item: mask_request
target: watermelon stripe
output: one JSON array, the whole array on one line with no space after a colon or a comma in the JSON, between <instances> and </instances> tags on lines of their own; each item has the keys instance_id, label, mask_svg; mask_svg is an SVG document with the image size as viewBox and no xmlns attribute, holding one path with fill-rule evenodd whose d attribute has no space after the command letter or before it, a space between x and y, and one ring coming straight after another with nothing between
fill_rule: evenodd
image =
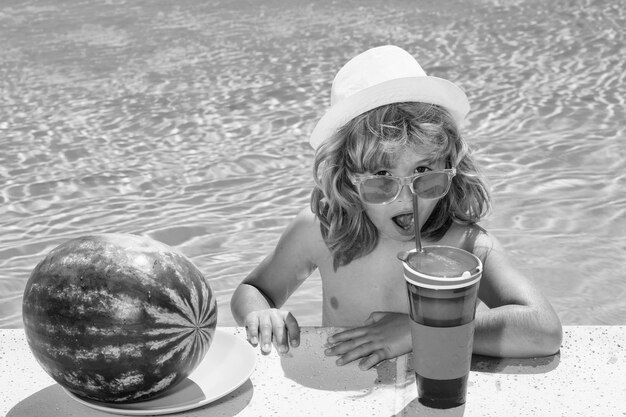
<instances>
[{"instance_id":1,"label":"watermelon stripe","mask_svg":"<svg viewBox=\"0 0 626 417\"><path fill-rule=\"evenodd\" d=\"M86 378L77 372L70 372L65 374L63 378L68 386L77 390L84 390L95 393L101 390L104 385L109 392L118 393L122 393L123 397L119 398L125 401L135 398L139 398L143 393L152 392L164 384L169 384L176 374L171 374L148 387L150 389L145 389L146 382L143 374L136 372L127 372L109 381L105 381L105 376L98 374L94 374L94 376ZM143 391L132 392L136 388L143 389ZM130 395L126 394L130 391Z\"/></svg>"},{"instance_id":2,"label":"watermelon stripe","mask_svg":"<svg viewBox=\"0 0 626 417\"><path fill-rule=\"evenodd\" d=\"M138 358L142 356L142 347L135 344L115 345L106 345L81 348L71 348L67 346L59 346L43 341L39 341L40 345L38 351L45 353L51 358L57 358L61 359L64 357L68 359L75 359L81 361L97 361L118 359L122 357Z\"/></svg>"},{"instance_id":3,"label":"watermelon stripe","mask_svg":"<svg viewBox=\"0 0 626 417\"><path fill-rule=\"evenodd\" d=\"M201 319L201 323L207 323L211 326L214 321L216 324L217 320L217 305L214 301L213 303L205 304L204 314L202 315ZM211 294L209 299L213 299L212 294ZM209 293L210 295L210 290Z\"/></svg>"},{"instance_id":4,"label":"watermelon stripe","mask_svg":"<svg viewBox=\"0 0 626 417\"><path fill-rule=\"evenodd\" d=\"M139 391L136 392L131 396L128 397L135 399L139 399L153 394L159 393L163 391L169 387L179 374L172 373L156 383L147 390Z\"/></svg>"},{"instance_id":5,"label":"watermelon stripe","mask_svg":"<svg viewBox=\"0 0 626 417\"><path fill-rule=\"evenodd\" d=\"M192 312L189 305L187 301L182 298L177 292L170 288L165 288L162 290L164 294L167 294L173 305L181 314L183 316L187 318L191 322L190 320L193 316Z\"/></svg>"},{"instance_id":6,"label":"watermelon stripe","mask_svg":"<svg viewBox=\"0 0 626 417\"><path fill-rule=\"evenodd\" d=\"M197 288L194 282L190 282L189 284L190 294L190 299L192 307L194 320L195 323L198 323L198 321L202 307Z\"/></svg>"},{"instance_id":7,"label":"watermelon stripe","mask_svg":"<svg viewBox=\"0 0 626 417\"><path fill-rule=\"evenodd\" d=\"M166 353L162 357L156 358L155 362L158 364L162 364L171 358L175 355L180 353L183 358L186 356L191 344L193 339L186 338L181 340L175 347L170 347Z\"/></svg>"},{"instance_id":8,"label":"watermelon stripe","mask_svg":"<svg viewBox=\"0 0 626 417\"><path fill-rule=\"evenodd\" d=\"M150 330L144 332L144 335L149 336L162 336L173 335L171 334L177 335L181 333L181 331L188 331L192 329L191 327L164 327Z\"/></svg>"},{"instance_id":9,"label":"watermelon stripe","mask_svg":"<svg viewBox=\"0 0 626 417\"><path fill-rule=\"evenodd\" d=\"M194 327L193 324L187 317L181 316L179 314L166 311L162 308L158 306L149 305L145 307L145 312L147 316L154 320L154 324L159 324L175 326L182 327Z\"/></svg>"},{"instance_id":10,"label":"watermelon stripe","mask_svg":"<svg viewBox=\"0 0 626 417\"><path fill-rule=\"evenodd\" d=\"M172 337L155 341L151 341L145 344L151 350L158 350L163 348L180 342L181 339L185 339L190 335L191 331L190 328L182 331L180 330Z\"/></svg>"},{"instance_id":11,"label":"watermelon stripe","mask_svg":"<svg viewBox=\"0 0 626 417\"><path fill-rule=\"evenodd\" d=\"M195 331L192 343L192 348L189 356L189 360L193 362L198 361L198 362L203 358L200 358L200 353L201 355L203 345L202 341L202 337L198 334L203 332Z\"/></svg>"},{"instance_id":12,"label":"watermelon stripe","mask_svg":"<svg viewBox=\"0 0 626 417\"><path fill-rule=\"evenodd\" d=\"M200 301L201 309L199 316L199 322L204 323L207 321L207 310L211 311L211 306L210 301L212 298L212 294L210 289L205 281L200 281L199 285L201 289L201 297Z\"/></svg>"}]
</instances>

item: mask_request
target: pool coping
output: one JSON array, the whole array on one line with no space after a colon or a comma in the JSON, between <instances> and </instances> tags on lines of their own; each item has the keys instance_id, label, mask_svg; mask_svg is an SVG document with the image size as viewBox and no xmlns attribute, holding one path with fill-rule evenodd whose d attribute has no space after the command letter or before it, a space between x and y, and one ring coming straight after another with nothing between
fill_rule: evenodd
<instances>
[{"instance_id":1,"label":"pool coping","mask_svg":"<svg viewBox=\"0 0 626 417\"><path fill-rule=\"evenodd\" d=\"M280 355L274 350L267 356L256 349L256 368L249 380L227 396L208 405L177 415L214 416L298 415L303 416L365 415L520 416L555 415L572 416L624 416L626 412L626 345L626 326L565 326L563 343L559 354L543 358L519 359L502 359L473 356L467 401L464 406L449 410L431 410L418 403L411 355L403 355L368 371L361 371L354 363L338 368L331 359L323 356L323 344L333 328L303 327L301 347ZM70 398L43 370L30 352L22 329L0 330L0 415L15 416L61 416L110 415L89 408ZM219 327L225 331L245 340L245 329L237 327Z\"/></svg>"}]
</instances>

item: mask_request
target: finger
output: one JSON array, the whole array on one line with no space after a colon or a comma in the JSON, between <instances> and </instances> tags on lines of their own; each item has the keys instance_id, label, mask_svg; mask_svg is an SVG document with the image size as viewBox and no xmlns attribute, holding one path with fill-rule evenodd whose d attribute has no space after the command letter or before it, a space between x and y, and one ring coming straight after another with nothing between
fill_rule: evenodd
<instances>
[{"instance_id":1,"label":"finger","mask_svg":"<svg viewBox=\"0 0 626 417\"><path fill-rule=\"evenodd\" d=\"M332 345L342 342L345 342L356 338L361 337L366 334L367 330L365 327L357 327L355 328L336 333L330 336L327 340L328 343Z\"/></svg>"},{"instance_id":2,"label":"finger","mask_svg":"<svg viewBox=\"0 0 626 417\"><path fill-rule=\"evenodd\" d=\"M371 368L386 359L386 353L383 349L379 349L374 352L359 362L359 368L362 370L367 370Z\"/></svg>"},{"instance_id":3,"label":"finger","mask_svg":"<svg viewBox=\"0 0 626 417\"><path fill-rule=\"evenodd\" d=\"M262 315L259 319L260 338L261 348L262 353L268 353L271 351L272 337L273 336L271 318L266 315Z\"/></svg>"},{"instance_id":4,"label":"finger","mask_svg":"<svg viewBox=\"0 0 626 417\"><path fill-rule=\"evenodd\" d=\"M288 313L285 319L285 324L287 328L290 344L293 348L299 346L300 342L300 328L298 323L294 316L290 313Z\"/></svg>"},{"instance_id":5,"label":"finger","mask_svg":"<svg viewBox=\"0 0 626 417\"><path fill-rule=\"evenodd\" d=\"M369 341L364 338L355 338L357 339L352 339L344 342L340 342L331 347L327 348L324 353L328 356L332 356L343 355L352 350L356 349L361 345Z\"/></svg>"},{"instance_id":6,"label":"finger","mask_svg":"<svg viewBox=\"0 0 626 417\"><path fill-rule=\"evenodd\" d=\"M248 341L254 346L258 346L258 340L259 320L256 314L250 313L246 318L245 325Z\"/></svg>"},{"instance_id":7,"label":"finger","mask_svg":"<svg viewBox=\"0 0 626 417\"><path fill-rule=\"evenodd\" d=\"M376 349L373 342L368 342L363 344L362 344L347 352L338 359L337 358L336 364L340 366L350 363L358 359L363 358L372 354Z\"/></svg>"},{"instance_id":8,"label":"finger","mask_svg":"<svg viewBox=\"0 0 626 417\"><path fill-rule=\"evenodd\" d=\"M364 324L366 325L370 325L375 323L379 321L386 316L386 312L382 312L376 311L377 312L372 312Z\"/></svg>"},{"instance_id":9,"label":"finger","mask_svg":"<svg viewBox=\"0 0 626 417\"><path fill-rule=\"evenodd\" d=\"M279 352L284 353L288 351L288 346L285 325L282 315L276 314L272 314L271 318L272 324L273 334L273 338L276 348Z\"/></svg>"},{"instance_id":10,"label":"finger","mask_svg":"<svg viewBox=\"0 0 626 417\"><path fill-rule=\"evenodd\" d=\"M325 356L343 356L352 352L357 352L370 353L362 351L363 346L372 346L371 351L375 348L381 348L380 344L374 340L367 334L362 337L360 337L343 342L337 344L325 350Z\"/></svg>"}]
</instances>

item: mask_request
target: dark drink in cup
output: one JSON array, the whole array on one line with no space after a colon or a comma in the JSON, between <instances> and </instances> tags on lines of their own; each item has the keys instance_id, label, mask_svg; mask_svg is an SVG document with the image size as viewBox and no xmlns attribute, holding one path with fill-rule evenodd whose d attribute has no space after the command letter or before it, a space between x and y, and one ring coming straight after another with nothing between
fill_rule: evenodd
<instances>
[{"instance_id":1,"label":"dark drink in cup","mask_svg":"<svg viewBox=\"0 0 626 417\"><path fill-rule=\"evenodd\" d=\"M424 405L435 408L450 408L462 405L465 401L473 345L474 321L479 283L482 275L482 264L479 258L464 250L446 246L428 246L423 248L423 252L412 251L403 257L404 274L407 286L409 300L413 342L414 364L417 380L419 401Z\"/></svg>"}]
</instances>

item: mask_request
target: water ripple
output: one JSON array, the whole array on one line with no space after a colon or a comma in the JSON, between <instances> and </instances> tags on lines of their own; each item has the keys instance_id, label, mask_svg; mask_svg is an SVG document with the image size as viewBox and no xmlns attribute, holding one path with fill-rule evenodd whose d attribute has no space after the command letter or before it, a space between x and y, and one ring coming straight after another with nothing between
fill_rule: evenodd
<instances>
[{"instance_id":1,"label":"water ripple","mask_svg":"<svg viewBox=\"0 0 626 417\"><path fill-rule=\"evenodd\" d=\"M413 52L430 74L455 80L466 90L473 108L463 128L494 191L495 211L485 222L509 249L515 262L550 298L565 324L622 324L626 311L623 262L626 257L626 159L624 109L626 105L625 10L618 0L596 1L483 0L468 2L387 1L382 9L380 1L319 2L272 0L257 3L187 0L181 2L137 1L82 2L71 6L60 0L26 1L3 7L0 13L0 149L0 327L21 327L21 293L32 268L49 250L70 238L90 233L119 231L146 234L182 250L209 277L218 296L221 326L234 324L227 303L236 285L272 248L289 219L308 203L313 152L305 140L328 104L330 83L339 65L365 48L386 43L398 44ZM320 324L320 275L316 274L288 301L302 324Z\"/></svg>"}]
</instances>

